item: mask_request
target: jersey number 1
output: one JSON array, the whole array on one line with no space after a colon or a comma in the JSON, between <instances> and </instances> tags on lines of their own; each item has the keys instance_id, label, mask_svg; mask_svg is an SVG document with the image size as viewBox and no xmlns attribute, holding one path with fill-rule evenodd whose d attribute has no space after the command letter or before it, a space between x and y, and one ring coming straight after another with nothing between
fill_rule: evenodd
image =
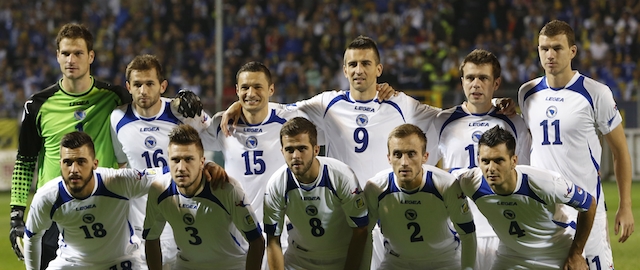
<instances>
[{"instance_id":1,"label":"jersey number 1","mask_svg":"<svg viewBox=\"0 0 640 270\"><path fill-rule=\"evenodd\" d=\"M245 163L245 171L244 175L252 175L254 174L259 175L264 173L266 169L266 165L264 161L261 157L263 156L263 151L259 150L255 150L257 151L246 151L241 155L244 159ZM252 162L251 161L250 156L253 154ZM254 168L252 169L252 164Z\"/></svg>"},{"instance_id":2,"label":"jersey number 1","mask_svg":"<svg viewBox=\"0 0 640 270\"><path fill-rule=\"evenodd\" d=\"M549 140L549 127L548 120L543 120L540 124L543 128L543 138L542 145L547 145L551 144L556 145L562 145L562 142L560 136L560 121L556 119L555 121L551 122L551 124L550 125L554 127L555 136L555 140L551 143Z\"/></svg>"}]
</instances>

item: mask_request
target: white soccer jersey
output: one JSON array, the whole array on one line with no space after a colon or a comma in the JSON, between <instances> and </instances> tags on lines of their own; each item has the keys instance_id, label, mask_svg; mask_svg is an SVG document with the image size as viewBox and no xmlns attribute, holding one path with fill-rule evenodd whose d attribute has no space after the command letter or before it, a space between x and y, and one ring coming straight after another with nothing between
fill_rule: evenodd
<instances>
[{"instance_id":1,"label":"white soccer jersey","mask_svg":"<svg viewBox=\"0 0 640 270\"><path fill-rule=\"evenodd\" d=\"M244 193L239 183L233 178L221 188L212 191L209 182L205 182L201 192L192 197L188 197L180 193L169 173L153 184L149 191L149 197L143 235L145 239L158 239L167 221L172 226L174 235L179 249L176 269L209 269L213 267L223 269L236 269L240 266L244 270L249 242L260 237L261 231L255 220L251 206L246 202Z\"/></svg>"},{"instance_id":2,"label":"white soccer jersey","mask_svg":"<svg viewBox=\"0 0 640 270\"><path fill-rule=\"evenodd\" d=\"M41 236L55 221L60 232L59 247L57 252L59 260L92 266L110 263L123 263L119 259L131 255L138 247L139 239L134 235L132 227L125 213L129 212L129 200L146 194L154 178L162 172L151 169L140 171L133 169L121 169L97 168L93 175L95 183L94 189L89 197L84 199L77 199L71 196L61 176L52 180L39 189L35 195L31 204L27 219L25 233L26 263L28 269L39 268Z\"/></svg>"},{"instance_id":3,"label":"white soccer jersey","mask_svg":"<svg viewBox=\"0 0 640 270\"><path fill-rule=\"evenodd\" d=\"M587 211L591 204L592 199L587 192L580 187L562 177L558 173L525 165L518 165L514 168L517 172L517 182L514 193L507 195L497 195L490 187L479 168L472 169L464 173L459 177L462 190L474 201L494 229L500 239L500 245L505 245L522 257L546 259L544 258L554 258L564 260L571 245L573 236L566 227L576 227L576 220L569 220L563 210L562 204L568 205L580 211Z\"/></svg>"},{"instance_id":4,"label":"white soccer jersey","mask_svg":"<svg viewBox=\"0 0 640 270\"><path fill-rule=\"evenodd\" d=\"M523 115L532 135L531 165L558 172L566 178L585 188L599 200L601 193L599 171L602 151L597 131L606 134L610 132L621 123L622 119L610 89L604 85L577 72L565 87L558 89L549 88L545 77L541 77L526 83L520 88L518 97Z\"/></svg>"},{"instance_id":5,"label":"white soccer jersey","mask_svg":"<svg viewBox=\"0 0 640 270\"><path fill-rule=\"evenodd\" d=\"M440 260L443 254L449 254L459 248L460 242L450 225L449 218L455 224L456 230L460 235L475 232L472 214L469 210L467 200L454 176L438 168L428 165L422 166L424 172L422 183L417 190L410 192L401 189L394 174L392 169L384 170L369 180L364 190L371 220L377 220L384 236L387 252L405 261L417 260L421 261ZM450 263L459 265L460 261Z\"/></svg>"},{"instance_id":6,"label":"white soccer jersey","mask_svg":"<svg viewBox=\"0 0 640 270\"><path fill-rule=\"evenodd\" d=\"M352 228L367 226L369 222L367 209L362 190L353 171L345 164L335 159L323 157L316 157L320 164L320 172L316 180L310 185L300 184L286 165L278 169L269 180L264 203L264 218L265 230L268 235L280 236L284 226L285 215L289 218L292 228L287 228L289 235L288 239L289 247L287 252L294 252L297 256L313 259L334 259L346 257L352 234Z\"/></svg>"},{"instance_id":7,"label":"white soccer jersey","mask_svg":"<svg viewBox=\"0 0 640 270\"><path fill-rule=\"evenodd\" d=\"M438 114L434 123L439 137L439 143L438 147L443 161L443 167L448 169L461 168L472 168L477 166L478 141L484 132L497 125L510 132L516 139L516 155L518 155L518 163L524 165L529 165L529 155L531 143L531 136L525 123L519 115L508 116L497 113L497 109L493 108L487 113L483 114L473 114L469 112L465 106L459 105L454 107L444 110Z\"/></svg>"},{"instance_id":8,"label":"white soccer jersey","mask_svg":"<svg viewBox=\"0 0 640 270\"><path fill-rule=\"evenodd\" d=\"M224 155L224 161L225 171L233 178L237 179L241 184L247 196L247 203L250 203L255 211L258 221L262 223L264 194L267 183L272 174L285 163L281 150L280 135L280 129L287 120L298 116L305 117L302 112L292 112L277 108L272 108L264 122L255 125L247 124L240 119L235 128L228 124L232 136L226 137L222 132L220 126L222 116L221 112L213 116L212 123L202 136L203 144L215 151L222 151Z\"/></svg>"},{"instance_id":9,"label":"white soccer jersey","mask_svg":"<svg viewBox=\"0 0 640 270\"><path fill-rule=\"evenodd\" d=\"M355 101L348 91L327 91L307 100L297 102L295 105L287 106L288 109L298 108L307 114L310 120L324 131L326 138L327 156L332 157L344 162L352 168L360 181L361 186L365 185L367 180L383 169L390 168L387 157L387 143L388 135L393 128L404 123L410 123L418 126L428 134L427 150L431 153L428 164L434 165L438 162L437 151L437 138L434 132L429 129L435 117L442 110L419 102L410 96L400 93L389 100L383 101L376 99L365 101Z\"/></svg>"}]
</instances>

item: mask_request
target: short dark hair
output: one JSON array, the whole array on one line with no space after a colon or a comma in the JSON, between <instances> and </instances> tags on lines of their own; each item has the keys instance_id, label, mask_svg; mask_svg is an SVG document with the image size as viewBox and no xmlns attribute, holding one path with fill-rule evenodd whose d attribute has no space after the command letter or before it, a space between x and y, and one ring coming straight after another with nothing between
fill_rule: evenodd
<instances>
[{"instance_id":1,"label":"short dark hair","mask_svg":"<svg viewBox=\"0 0 640 270\"><path fill-rule=\"evenodd\" d=\"M132 70L137 70L139 71L155 69L159 82L163 82L165 80L163 75L164 71L160 62L156 56L148 54L138 55L127 65L126 70L126 78L129 82Z\"/></svg>"},{"instance_id":2,"label":"short dark hair","mask_svg":"<svg viewBox=\"0 0 640 270\"><path fill-rule=\"evenodd\" d=\"M280 141L282 147L282 139L284 136L288 136L292 137L301 134L308 134L310 142L312 146L317 146L317 131L316 127L312 122L305 118L301 117L296 117L287 121L282 127L280 131Z\"/></svg>"},{"instance_id":3,"label":"short dark hair","mask_svg":"<svg viewBox=\"0 0 640 270\"><path fill-rule=\"evenodd\" d=\"M64 135L61 140L60 145L62 147L70 149L76 149L86 145L89 149L92 158L95 158L95 148L94 143L90 135L84 132L80 131L74 131Z\"/></svg>"},{"instance_id":4,"label":"short dark hair","mask_svg":"<svg viewBox=\"0 0 640 270\"><path fill-rule=\"evenodd\" d=\"M80 24L74 23L69 23L62 26L57 35L56 40L57 47L59 50L61 40L65 38L72 39L79 39L79 38L84 40L87 46L87 52L93 51L93 45L94 39L92 34L86 26Z\"/></svg>"},{"instance_id":5,"label":"short dark hair","mask_svg":"<svg viewBox=\"0 0 640 270\"><path fill-rule=\"evenodd\" d=\"M388 137L387 146L389 146L389 141L393 138L405 138L414 134L417 135L422 144L423 144L421 148L424 154L426 150L427 139L425 134L419 127L412 124L403 124L396 127L389 133Z\"/></svg>"},{"instance_id":6,"label":"short dark hair","mask_svg":"<svg viewBox=\"0 0 640 270\"><path fill-rule=\"evenodd\" d=\"M348 50L351 49L363 50L370 49L374 51L376 58L375 60L377 65L378 64L380 63L380 54L377 45L375 41L369 37L368 37L361 35L357 37L354 40L349 43L346 49Z\"/></svg>"},{"instance_id":7,"label":"short dark hair","mask_svg":"<svg viewBox=\"0 0 640 270\"><path fill-rule=\"evenodd\" d=\"M576 45L575 40L575 35L574 31L571 26L567 23L563 21L557 20L552 20L545 25L540 31L539 35L543 35L546 36L551 37L564 34L566 36L569 46L573 46Z\"/></svg>"},{"instance_id":8,"label":"short dark hair","mask_svg":"<svg viewBox=\"0 0 640 270\"><path fill-rule=\"evenodd\" d=\"M476 65L480 65L489 64L491 65L493 74L492 75L494 80L501 77L501 66L499 61L497 57L492 53L486 50L482 49L475 49L466 56L459 67L459 71L462 77L464 77L464 73L463 69L466 63L472 63Z\"/></svg>"},{"instance_id":9,"label":"short dark hair","mask_svg":"<svg viewBox=\"0 0 640 270\"><path fill-rule=\"evenodd\" d=\"M180 124L172 129L168 136L169 136L169 144L188 145L195 144L199 151L202 157L204 150L203 145L201 139L197 130L191 126L186 124Z\"/></svg>"},{"instance_id":10,"label":"short dark hair","mask_svg":"<svg viewBox=\"0 0 640 270\"><path fill-rule=\"evenodd\" d=\"M262 72L265 76L268 82L269 86L273 84L272 81L271 73L269 69L263 63L255 61L251 61L241 66L236 75L236 82L238 81L239 75L243 72Z\"/></svg>"},{"instance_id":11,"label":"short dark hair","mask_svg":"<svg viewBox=\"0 0 640 270\"><path fill-rule=\"evenodd\" d=\"M509 132L497 125L483 133L478 142L478 147L484 145L490 147L494 147L504 143L508 151L509 156L513 156L515 153L516 142L514 136Z\"/></svg>"}]
</instances>

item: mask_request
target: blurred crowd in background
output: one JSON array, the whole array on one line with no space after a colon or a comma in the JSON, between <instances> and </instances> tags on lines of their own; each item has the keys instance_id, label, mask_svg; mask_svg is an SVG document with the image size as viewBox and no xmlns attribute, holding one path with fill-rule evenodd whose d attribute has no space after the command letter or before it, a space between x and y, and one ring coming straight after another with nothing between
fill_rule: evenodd
<instances>
[{"instance_id":1,"label":"blurred crowd in background","mask_svg":"<svg viewBox=\"0 0 640 270\"><path fill-rule=\"evenodd\" d=\"M223 55L215 55L215 23L214 0L1 0L0 5L0 117L20 117L25 100L32 94L56 82L61 77L56 57L55 37L60 26L73 21L86 25L94 33L96 58L90 69L94 77L116 84L125 85L124 69L135 55L148 53L157 55L163 62L169 86L166 96L173 96L180 88L187 88L199 94L210 113L224 108L214 108L216 98L223 98L223 107L235 100L235 73L242 64L254 60L264 62L273 73L276 91L272 100L286 103L309 97L327 89L348 89L349 85L342 72L343 51L347 43L359 35L369 36L378 42L384 69L379 82L389 82L396 90L428 90L442 94L444 107L455 105L463 100L458 65L466 54L476 48L488 49L498 56L502 65L503 85L497 95L515 98L520 84L543 74L537 55L537 35L541 27L551 19L566 20L576 31L578 54L573 62L573 68L608 85L617 100L637 100L640 87L640 70L635 69L640 62L640 35L637 18L640 13L640 0L460 0L456 1L440 0L224 0ZM215 57L223 57L223 97L215 95Z\"/></svg>"}]
</instances>

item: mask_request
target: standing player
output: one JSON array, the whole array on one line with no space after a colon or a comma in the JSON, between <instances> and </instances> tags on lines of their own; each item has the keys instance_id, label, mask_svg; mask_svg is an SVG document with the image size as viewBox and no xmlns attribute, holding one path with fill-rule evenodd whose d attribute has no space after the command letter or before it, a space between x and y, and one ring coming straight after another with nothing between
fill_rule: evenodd
<instances>
[{"instance_id":1,"label":"standing player","mask_svg":"<svg viewBox=\"0 0 640 270\"><path fill-rule=\"evenodd\" d=\"M460 185L464 193L470 195L496 232L500 240L497 256L492 269L496 270L507 269L589 269L582 253L594 220L596 204L595 199L585 190L562 177L558 173L525 165L516 165L518 158L515 154L516 142L511 133L496 126L482 134L479 143L478 166L463 173L459 177ZM560 204L564 204L573 208L580 212L576 219L568 218ZM570 225L576 229L574 236L564 228Z\"/></svg>"},{"instance_id":2,"label":"standing player","mask_svg":"<svg viewBox=\"0 0 640 270\"><path fill-rule=\"evenodd\" d=\"M131 168L141 169L167 166L167 151L169 143L168 133L176 126L184 121L203 130L205 122L210 118L202 111L199 117L185 119L177 112L177 108L171 105L171 99L161 97L169 83L164 79L162 66L155 56L147 54L135 57L128 65L126 69L126 86L133 99L132 103L120 106L111 113L111 137L117 160L121 167L128 163ZM146 206L146 196L132 200L132 210L129 215L136 234L141 239ZM177 250L171 229L168 225L161 238L163 246L163 261L168 269L176 259ZM194 102L199 103L199 99Z\"/></svg>"},{"instance_id":3,"label":"standing player","mask_svg":"<svg viewBox=\"0 0 640 270\"><path fill-rule=\"evenodd\" d=\"M615 176L617 181L620 203L615 219L615 233L620 235L619 242L625 242L634 230L634 220L631 208L631 163L621 117L610 89L606 86L573 70L570 65L577 52L574 30L565 22L555 20L548 23L541 29L538 41L538 51L541 63L545 71L545 76L533 80L522 85L519 91L519 103L522 109L523 116L532 134L531 165L558 172L567 179L574 181L596 197L597 203L597 212L592 232L585 248L586 260L595 268L613 267L613 260L608 235L604 198L600 180L600 166L602 150L598 134L601 133L612 150Z\"/></svg>"},{"instance_id":4,"label":"standing player","mask_svg":"<svg viewBox=\"0 0 640 270\"><path fill-rule=\"evenodd\" d=\"M516 152L519 164L528 165L531 142L531 136L523 119L519 115L515 114L508 116L498 113L491 103L494 94L500 86L501 80L501 68L500 63L494 54L485 50L477 49L467 55L460 66L461 81L466 100L463 104L442 111L436 118L434 125L438 133L440 153L443 159L442 166L448 169L476 167L477 151L477 143L481 135L487 130L494 126L499 126L509 131L517 139ZM475 204L471 202L470 207L473 214L478 240L478 252L476 260L476 269L489 269L495 258L499 240L496 234L486 219L480 212Z\"/></svg>"},{"instance_id":5,"label":"standing player","mask_svg":"<svg viewBox=\"0 0 640 270\"><path fill-rule=\"evenodd\" d=\"M393 169L384 170L369 180L364 190L371 220L378 220L380 228L384 234L385 244L387 251L379 269L473 269L476 255L476 240L473 217L469 209L467 199L462 192L458 183L452 175L440 169L426 164L429 154L426 150L426 136L419 127L409 124L404 124L392 129L388 139L388 159ZM449 226L449 219L454 223L460 239ZM462 252L460 252L460 240L462 241Z\"/></svg>"},{"instance_id":6,"label":"standing player","mask_svg":"<svg viewBox=\"0 0 640 270\"><path fill-rule=\"evenodd\" d=\"M267 255L270 269L359 269L361 265L368 270L369 258L365 258L366 263L361 262L363 252L368 232L367 226L369 222L364 196L354 173L346 164L332 158L318 157L317 132L315 125L305 118L297 117L285 123L280 132L283 155L287 164L276 171L268 182L264 205L264 222L267 235ZM289 246L284 256L280 247L280 237L284 227L285 215L289 218L291 225L288 238Z\"/></svg>"},{"instance_id":7,"label":"standing player","mask_svg":"<svg viewBox=\"0 0 640 270\"><path fill-rule=\"evenodd\" d=\"M234 180L213 191L209 183L203 180L202 169L204 164L203 145L196 129L188 125L177 125L169 135L168 159L171 173L158 179L150 188L144 228L146 250L149 269L161 269L164 250L161 249L159 237L167 222L174 228L173 232L179 248L178 259L174 269L211 269L212 267L222 269L260 269L263 255L265 242L260 229L255 220L251 206L245 202L245 195L240 184Z\"/></svg>"},{"instance_id":8,"label":"standing player","mask_svg":"<svg viewBox=\"0 0 640 270\"><path fill-rule=\"evenodd\" d=\"M108 119L111 112L116 106L130 101L130 97L122 87L95 80L90 74L90 66L95 56L93 49L93 36L86 27L78 24L65 24L59 31L56 40L57 48L56 55L63 76L57 83L31 96L26 103L20 132L18 152L12 178L11 201L11 240L13 248L20 259L23 257L18 246L24 231L23 217L31 185L34 179L33 172L38 164L37 187L41 187L50 180L60 175L59 161L60 157L59 147L61 139L64 135L74 130L85 131L96 141L97 158L103 166L116 168L117 164L111 142ZM56 225L52 225L45 235L43 240L42 263L43 269L56 255L58 233Z\"/></svg>"},{"instance_id":9,"label":"standing player","mask_svg":"<svg viewBox=\"0 0 640 270\"><path fill-rule=\"evenodd\" d=\"M50 181L38 190L33 199L28 216L25 233L26 269L40 269L41 242L43 234L54 222L63 233L60 237L60 246L57 257L48 264L48 269L141 269L138 253L138 240L133 233L126 214L129 209L129 199L146 194L153 179L156 175L156 171L118 170L107 168L99 168L93 141L87 133L74 131L64 136L61 141L59 163L61 176Z\"/></svg>"}]
</instances>

